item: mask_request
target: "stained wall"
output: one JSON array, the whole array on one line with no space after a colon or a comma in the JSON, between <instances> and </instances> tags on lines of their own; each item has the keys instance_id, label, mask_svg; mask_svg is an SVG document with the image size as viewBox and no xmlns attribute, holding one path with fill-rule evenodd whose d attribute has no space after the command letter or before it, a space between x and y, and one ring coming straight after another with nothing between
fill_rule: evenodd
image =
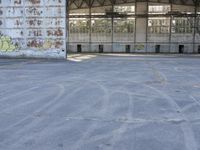
<instances>
[{"instance_id":1,"label":"stained wall","mask_svg":"<svg viewBox=\"0 0 200 150\"><path fill-rule=\"evenodd\" d=\"M66 58L66 19L65 20L66 14L66 0L0 0L0 56L22 57L41 57Z\"/></svg>"}]
</instances>

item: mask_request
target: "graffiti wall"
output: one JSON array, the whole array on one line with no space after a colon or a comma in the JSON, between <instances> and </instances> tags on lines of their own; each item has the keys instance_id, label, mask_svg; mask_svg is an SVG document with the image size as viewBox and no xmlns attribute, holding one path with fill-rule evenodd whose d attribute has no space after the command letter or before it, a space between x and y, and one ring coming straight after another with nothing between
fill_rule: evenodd
<instances>
[{"instance_id":1,"label":"graffiti wall","mask_svg":"<svg viewBox=\"0 0 200 150\"><path fill-rule=\"evenodd\" d=\"M66 45L66 21L65 16L66 18L66 0L0 0L0 55L15 56L21 56L19 55L27 56L56 57L65 57Z\"/></svg>"}]
</instances>

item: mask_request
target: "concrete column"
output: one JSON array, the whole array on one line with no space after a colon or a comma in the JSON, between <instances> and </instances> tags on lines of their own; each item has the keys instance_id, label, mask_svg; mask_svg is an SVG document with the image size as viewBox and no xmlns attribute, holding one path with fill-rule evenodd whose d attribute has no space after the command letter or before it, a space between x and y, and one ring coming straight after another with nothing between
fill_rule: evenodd
<instances>
[{"instance_id":1,"label":"concrete column","mask_svg":"<svg viewBox=\"0 0 200 150\"><path fill-rule=\"evenodd\" d=\"M92 16L91 9L91 2L90 0L89 14L89 18L90 16L89 21L89 52L92 52L92 21L91 14Z\"/></svg>"},{"instance_id":2,"label":"concrete column","mask_svg":"<svg viewBox=\"0 0 200 150\"><path fill-rule=\"evenodd\" d=\"M196 48L196 35L197 25L198 27L197 22L197 4L195 1L195 15L194 19L193 32L193 53L197 53Z\"/></svg>"},{"instance_id":3,"label":"concrete column","mask_svg":"<svg viewBox=\"0 0 200 150\"><path fill-rule=\"evenodd\" d=\"M171 53L171 45L172 39L171 41L172 37L171 38L172 34L172 22L173 18L174 17L170 16L170 25L169 38L169 44L168 48L169 48L168 52ZM172 8L173 6L171 1L170 6L170 11L174 10Z\"/></svg>"},{"instance_id":4,"label":"concrete column","mask_svg":"<svg viewBox=\"0 0 200 150\"><path fill-rule=\"evenodd\" d=\"M147 28L148 18L146 17L148 13L148 3L146 2L136 2L136 15L140 15L136 17L136 29L135 33L136 31L135 44L135 51L138 52L145 52L146 48L147 34Z\"/></svg>"},{"instance_id":5,"label":"concrete column","mask_svg":"<svg viewBox=\"0 0 200 150\"><path fill-rule=\"evenodd\" d=\"M69 40L69 32L70 34L69 29L70 31L69 26L69 1L65 1L66 7L65 11L66 9L66 20L65 18L66 27L65 25L66 31L65 37L66 41L65 39L66 45L66 46L65 49L66 47L65 58L67 58L67 53L68 53L70 49L69 48L70 45Z\"/></svg>"},{"instance_id":6,"label":"concrete column","mask_svg":"<svg viewBox=\"0 0 200 150\"><path fill-rule=\"evenodd\" d=\"M114 17L112 15L112 27L111 28L112 32L111 30L112 34L111 40L112 46L111 51L114 52L114 48L113 43L114 45L113 41L114 43ZM112 12L114 12L114 5L112 3Z\"/></svg>"}]
</instances>

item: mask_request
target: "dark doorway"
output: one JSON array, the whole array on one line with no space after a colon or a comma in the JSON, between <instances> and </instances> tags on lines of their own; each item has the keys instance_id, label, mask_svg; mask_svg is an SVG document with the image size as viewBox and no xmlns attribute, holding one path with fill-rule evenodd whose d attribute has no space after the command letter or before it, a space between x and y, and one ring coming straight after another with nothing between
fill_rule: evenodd
<instances>
[{"instance_id":1,"label":"dark doorway","mask_svg":"<svg viewBox=\"0 0 200 150\"><path fill-rule=\"evenodd\" d=\"M126 45L126 53L130 53L131 49L130 51L131 47L130 45Z\"/></svg>"},{"instance_id":2,"label":"dark doorway","mask_svg":"<svg viewBox=\"0 0 200 150\"><path fill-rule=\"evenodd\" d=\"M155 51L156 53L160 53L160 45L156 45L155 47Z\"/></svg>"},{"instance_id":3,"label":"dark doorway","mask_svg":"<svg viewBox=\"0 0 200 150\"><path fill-rule=\"evenodd\" d=\"M80 53L82 52L82 47L79 43L77 46L77 52Z\"/></svg>"},{"instance_id":4,"label":"dark doorway","mask_svg":"<svg viewBox=\"0 0 200 150\"><path fill-rule=\"evenodd\" d=\"M104 46L103 45L99 45L99 53L103 53L104 49Z\"/></svg>"},{"instance_id":5,"label":"dark doorway","mask_svg":"<svg viewBox=\"0 0 200 150\"><path fill-rule=\"evenodd\" d=\"M198 47L198 52L200 55L200 44Z\"/></svg>"},{"instance_id":6,"label":"dark doorway","mask_svg":"<svg viewBox=\"0 0 200 150\"><path fill-rule=\"evenodd\" d=\"M179 45L179 53L184 53L184 45Z\"/></svg>"}]
</instances>

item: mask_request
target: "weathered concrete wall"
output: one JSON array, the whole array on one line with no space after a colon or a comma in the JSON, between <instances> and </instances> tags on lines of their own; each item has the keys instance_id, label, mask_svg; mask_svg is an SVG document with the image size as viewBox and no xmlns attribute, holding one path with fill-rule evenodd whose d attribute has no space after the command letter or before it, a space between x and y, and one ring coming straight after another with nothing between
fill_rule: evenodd
<instances>
[{"instance_id":1,"label":"weathered concrete wall","mask_svg":"<svg viewBox=\"0 0 200 150\"><path fill-rule=\"evenodd\" d=\"M66 4L66 0L0 0L0 56L21 57L36 57L61 58L65 58L66 52L66 18L65 20L66 14L66 10L65 8Z\"/></svg>"}]
</instances>

